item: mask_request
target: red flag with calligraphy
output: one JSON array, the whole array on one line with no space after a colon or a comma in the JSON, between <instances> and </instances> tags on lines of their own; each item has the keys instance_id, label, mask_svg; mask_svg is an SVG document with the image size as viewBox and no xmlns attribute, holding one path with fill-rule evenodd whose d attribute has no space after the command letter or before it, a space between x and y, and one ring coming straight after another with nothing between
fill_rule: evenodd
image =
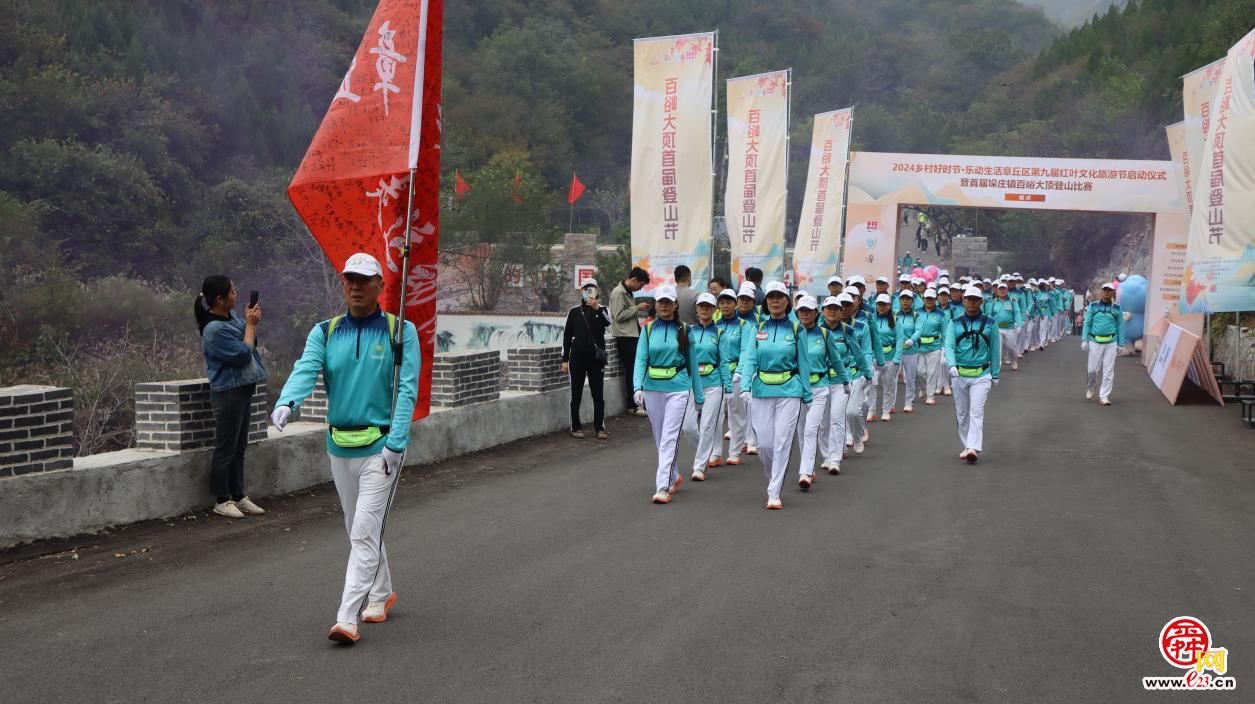
<instances>
[{"instance_id":1,"label":"red flag with calligraphy","mask_svg":"<svg viewBox=\"0 0 1255 704\"><path fill-rule=\"evenodd\" d=\"M428 416L436 323L436 293L440 167L443 0L382 0L378 7L288 191L290 200L337 271L354 252L370 252L384 265L385 290L379 303L389 312L399 313L402 259L409 188L415 188L410 260L404 314L417 328L423 363L415 419ZM414 184L410 184L410 169L415 169Z\"/></svg>"},{"instance_id":2,"label":"red flag with calligraphy","mask_svg":"<svg viewBox=\"0 0 1255 704\"><path fill-rule=\"evenodd\" d=\"M459 200L461 199L470 192L471 188L461 175L459 170L455 170L455 192L456 196Z\"/></svg>"},{"instance_id":3,"label":"red flag with calligraphy","mask_svg":"<svg viewBox=\"0 0 1255 704\"><path fill-rule=\"evenodd\" d=\"M573 176L568 195L568 203L572 205L582 196L585 191L585 186L579 180L577 176L573 172Z\"/></svg>"}]
</instances>

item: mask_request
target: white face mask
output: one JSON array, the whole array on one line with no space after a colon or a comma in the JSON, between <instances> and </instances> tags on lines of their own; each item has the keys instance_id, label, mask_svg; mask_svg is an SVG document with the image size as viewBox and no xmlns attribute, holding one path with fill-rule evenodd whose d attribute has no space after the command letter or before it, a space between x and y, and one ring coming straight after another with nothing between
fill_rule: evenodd
<instances>
[{"instance_id":1,"label":"white face mask","mask_svg":"<svg viewBox=\"0 0 1255 704\"><path fill-rule=\"evenodd\" d=\"M597 298L599 294L598 290L594 286L589 288L583 289L582 294L582 300L585 302L589 302Z\"/></svg>"}]
</instances>

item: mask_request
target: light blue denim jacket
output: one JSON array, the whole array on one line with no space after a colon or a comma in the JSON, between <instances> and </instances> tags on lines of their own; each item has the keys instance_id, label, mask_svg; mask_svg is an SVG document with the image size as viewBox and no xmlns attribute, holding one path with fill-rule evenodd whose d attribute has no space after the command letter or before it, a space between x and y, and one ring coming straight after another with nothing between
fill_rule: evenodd
<instances>
[{"instance_id":1,"label":"light blue denim jacket","mask_svg":"<svg viewBox=\"0 0 1255 704\"><path fill-rule=\"evenodd\" d=\"M202 333L202 347L206 372L212 391L225 391L265 381L267 374L256 348L243 343L245 321L232 310L229 320L214 319L207 324Z\"/></svg>"}]
</instances>

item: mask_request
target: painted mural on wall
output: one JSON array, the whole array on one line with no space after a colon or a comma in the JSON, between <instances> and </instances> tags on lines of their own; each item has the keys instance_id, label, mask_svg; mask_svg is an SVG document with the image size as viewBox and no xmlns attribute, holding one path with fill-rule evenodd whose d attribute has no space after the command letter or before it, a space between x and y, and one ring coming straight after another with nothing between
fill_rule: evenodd
<instances>
[{"instance_id":1,"label":"painted mural on wall","mask_svg":"<svg viewBox=\"0 0 1255 704\"><path fill-rule=\"evenodd\" d=\"M560 345L566 317L559 315L544 315L440 314L437 320L436 350L438 354L476 351L501 350L522 347Z\"/></svg>"}]
</instances>

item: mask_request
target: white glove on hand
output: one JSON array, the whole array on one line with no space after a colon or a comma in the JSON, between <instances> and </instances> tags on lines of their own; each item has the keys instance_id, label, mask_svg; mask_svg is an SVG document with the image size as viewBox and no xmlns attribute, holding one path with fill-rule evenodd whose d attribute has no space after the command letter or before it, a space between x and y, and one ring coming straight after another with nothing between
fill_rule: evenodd
<instances>
[{"instance_id":1,"label":"white glove on hand","mask_svg":"<svg viewBox=\"0 0 1255 704\"><path fill-rule=\"evenodd\" d=\"M276 408L271 415L270 419L273 425L281 432L284 430L292 415L292 407L287 405L283 405Z\"/></svg>"},{"instance_id":2,"label":"white glove on hand","mask_svg":"<svg viewBox=\"0 0 1255 704\"><path fill-rule=\"evenodd\" d=\"M740 383L742 378L739 373L734 373L732 377L732 381L734 385Z\"/></svg>"},{"instance_id":3,"label":"white glove on hand","mask_svg":"<svg viewBox=\"0 0 1255 704\"><path fill-rule=\"evenodd\" d=\"M949 367L949 376L953 379L958 377L958 370L957 366Z\"/></svg>"},{"instance_id":4,"label":"white glove on hand","mask_svg":"<svg viewBox=\"0 0 1255 704\"><path fill-rule=\"evenodd\" d=\"M913 345L913 339L904 339L903 347L906 349L910 349Z\"/></svg>"},{"instance_id":5,"label":"white glove on hand","mask_svg":"<svg viewBox=\"0 0 1255 704\"><path fill-rule=\"evenodd\" d=\"M1081 346L1082 351L1083 351L1087 352L1089 348L1089 342L1087 341L1082 341Z\"/></svg>"},{"instance_id":6,"label":"white glove on hand","mask_svg":"<svg viewBox=\"0 0 1255 704\"><path fill-rule=\"evenodd\" d=\"M751 398L751 393L749 390L745 390L740 393L740 397L742 402L748 404Z\"/></svg>"},{"instance_id":7,"label":"white glove on hand","mask_svg":"<svg viewBox=\"0 0 1255 704\"><path fill-rule=\"evenodd\" d=\"M381 453L383 459L385 464L385 471L388 475L395 471L400 471L404 456L404 452L398 452L390 449L385 446Z\"/></svg>"},{"instance_id":8,"label":"white glove on hand","mask_svg":"<svg viewBox=\"0 0 1255 704\"><path fill-rule=\"evenodd\" d=\"M999 382L999 379L994 378L992 381L993 386L998 386Z\"/></svg>"},{"instance_id":9,"label":"white glove on hand","mask_svg":"<svg viewBox=\"0 0 1255 704\"><path fill-rule=\"evenodd\" d=\"M639 407L644 408L644 396L642 390L636 390L633 395L633 399L635 403Z\"/></svg>"}]
</instances>

